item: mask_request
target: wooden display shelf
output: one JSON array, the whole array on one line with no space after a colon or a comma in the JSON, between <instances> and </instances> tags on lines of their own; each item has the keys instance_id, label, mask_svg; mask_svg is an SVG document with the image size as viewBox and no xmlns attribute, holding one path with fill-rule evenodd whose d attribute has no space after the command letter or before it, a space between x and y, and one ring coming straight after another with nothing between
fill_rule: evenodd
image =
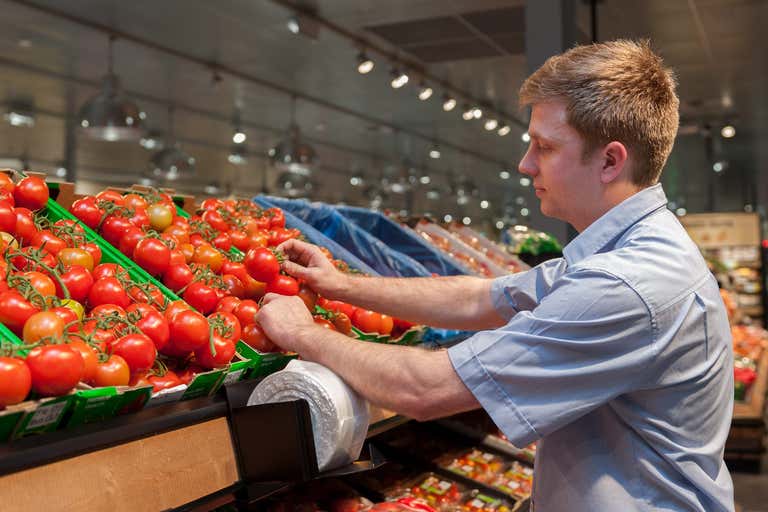
<instances>
[{"instance_id":1,"label":"wooden display shelf","mask_svg":"<svg viewBox=\"0 0 768 512\"><path fill-rule=\"evenodd\" d=\"M171 509L194 510L208 510L211 504L232 502L236 491L242 487L234 445L223 399L219 397L162 406L108 421L101 425L89 425L71 432L64 431L33 438L27 438L0 447L0 507L4 512L45 510L54 509L58 511L108 510L115 512L163 511ZM370 436L403 423L392 412L373 408Z\"/></svg>"}]
</instances>

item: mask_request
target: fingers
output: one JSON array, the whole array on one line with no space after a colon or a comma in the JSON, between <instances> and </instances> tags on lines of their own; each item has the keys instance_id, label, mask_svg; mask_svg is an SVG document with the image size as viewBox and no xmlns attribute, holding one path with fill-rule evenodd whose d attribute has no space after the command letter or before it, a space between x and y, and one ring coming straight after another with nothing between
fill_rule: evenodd
<instances>
[{"instance_id":1,"label":"fingers","mask_svg":"<svg viewBox=\"0 0 768 512\"><path fill-rule=\"evenodd\" d=\"M262 302L262 304L267 304L271 302L285 296L275 293L268 293L263 297Z\"/></svg>"},{"instance_id":2,"label":"fingers","mask_svg":"<svg viewBox=\"0 0 768 512\"><path fill-rule=\"evenodd\" d=\"M309 265L313 258L323 253L316 246L295 239L291 239L279 245L277 249L285 254L291 260L306 266Z\"/></svg>"},{"instance_id":3,"label":"fingers","mask_svg":"<svg viewBox=\"0 0 768 512\"><path fill-rule=\"evenodd\" d=\"M281 265L283 270L290 275L296 278L306 280L309 276L309 272L307 268L303 266L288 260L284 260Z\"/></svg>"}]
</instances>

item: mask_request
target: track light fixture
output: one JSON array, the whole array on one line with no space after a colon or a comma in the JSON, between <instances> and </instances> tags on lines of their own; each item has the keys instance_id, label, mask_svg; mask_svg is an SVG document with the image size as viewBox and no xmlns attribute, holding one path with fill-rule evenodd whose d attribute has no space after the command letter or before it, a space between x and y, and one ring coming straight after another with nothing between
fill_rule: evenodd
<instances>
[{"instance_id":1,"label":"track light fixture","mask_svg":"<svg viewBox=\"0 0 768 512\"><path fill-rule=\"evenodd\" d=\"M392 78L391 82L391 86L396 89L400 88L407 84L409 80L409 76L405 72L401 71L396 67L393 67L390 74Z\"/></svg>"},{"instance_id":2,"label":"track light fixture","mask_svg":"<svg viewBox=\"0 0 768 512\"><path fill-rule=\"evenodd\" d=\"M433 95L433 90L426 82L422 81L420 85L420 88L418 96L420 100L425 101L429 99Z\"/></svg>"},{"instance_id":3,"label":"track light fixture","mask_svg":"<svg viewBox=\"0 0 768 512\"><path fill-rule=\"evenodd\" d=\"M373 61L367 55L365 51L361 51L357 57L357 69L360 74L367 74L372 71L375 65Z\"/></svg>"},{"instance_id":4,"label":"track light fixture","mask_svg":"<svg viewBox=\"0 0 768 512\"><path fill-rule=\"evenodd\" d=\"M453 110L456 106L457 102L454 98L446 94L443 98L443 103L442 107L444 111L448 112Z\"/></svg>"},{"instance_id":5,"label":"track light fixture","mask_svg":"<svg viewBox=\"0 0 768 512\"><path fill-rule=\"evenodd\" d=\"M464 105L464 110L462 114L462 118L467 121L472 120L474 117L474 109L468 105Z\"/></svg>"},{"instance_id":6,"label":"track light fixture","mask_svg":"<svg viewBox=\"0 0 768 512\"><path fill-rule=\"evenodd\" d=\"M487 120L486 121L484 125L485 130L490 131L492 131L496 129L498 125L498 121L495 119L491 118Z\"/></svg>"},{"instance_id":7,"label":"track light fixture","mask_svg":"<svg viewBox=\"0 0 768 512\"><path fill-rule=\"evenodd\" d=\"M727 124L721 128L721 136L724 138L731 138L735 136L736 134L736 130L734 126L729 123L730 124Z\"/></svg>"},{"instance_id":8,"label":"track light fixture","mask_svg":"<svg viewBox=\"0 0 768 512\"><path fill-rule=\"evenodd\" d=\"M500 136L505 136L509 134L511 130L510 126L505 124L498 129L497 134Z\"/></svg>"}]
</instances>

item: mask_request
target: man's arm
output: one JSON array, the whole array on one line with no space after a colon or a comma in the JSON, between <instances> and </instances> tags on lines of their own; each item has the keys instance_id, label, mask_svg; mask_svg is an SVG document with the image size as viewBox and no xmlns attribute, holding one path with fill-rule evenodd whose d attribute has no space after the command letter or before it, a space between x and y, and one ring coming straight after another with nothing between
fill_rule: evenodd
<instances>
[{"instance_id":1,"label":"man's arm","mask_svg":"<svg viewBox=\"0 0 768 512\"><path fill-rule=\"evenodd\" d=\"M292 276L305 280L308 285L326 298L340 300L362 307L417 323L438 327L473 330L487 329L502 326L507 322L496 310L492 302L491 287L493 280L467 276L424 278L390 278L351 276L338 271L317 247L297 240L289 240L279 247L289 259L283 262L283 269Z\"/></svg>"},{"instance_id":2,"label":"man's arm","mask_svg":"<svg viewBox=\"0 0 768 512\"><path fill-rule=\"evenodd\" d=\"M314 361L327 367L336 373L355 390L372 403L418 420L426 420L450 415L478 408L479 404L456 373L446 351L429 351L422 349L360 342L333 331L316 326L302 301L295 297L285 297L268 294L258 315L257 320L271 340L286 349L298 352L303 359Z\"/></svg>"}]
</instances>

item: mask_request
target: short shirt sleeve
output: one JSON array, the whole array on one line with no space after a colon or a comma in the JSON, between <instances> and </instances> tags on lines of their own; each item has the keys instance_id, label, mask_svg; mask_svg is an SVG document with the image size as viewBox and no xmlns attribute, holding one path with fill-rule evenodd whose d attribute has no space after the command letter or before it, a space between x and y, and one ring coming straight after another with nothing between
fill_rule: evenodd
<instances>
[{"instance_id":1,"label":"short shirt sleeve","mask_svg":"<svg viewBox=\"0 0 768 512\"><path fill-rule=\"evenodd\" d=\"M654 340L651 316L641 297L621 279L603 271L581 270L567 273L554 282L546 295L534 309L518 313L503 328L478 333L462 343L449 349L449 356L458 375L503 432L515 445L524 446L562 427L637 385L654 356Z\"/></svg>"},{"instance_id":2,"label":"short shirt sleeve","mask_svg":"<svg viewBox=\"0 0 768 512\"><path fill-rule=\"evenodd\" d=\"M566 264L564 258L557 258L543 263L527 271L495 278L491 286L491 297L494 307L501 316L508 319L520 311L529 311L536 307L542 298L548 294L553 282L565 272Z\"/></svg>"}]
</instances>

